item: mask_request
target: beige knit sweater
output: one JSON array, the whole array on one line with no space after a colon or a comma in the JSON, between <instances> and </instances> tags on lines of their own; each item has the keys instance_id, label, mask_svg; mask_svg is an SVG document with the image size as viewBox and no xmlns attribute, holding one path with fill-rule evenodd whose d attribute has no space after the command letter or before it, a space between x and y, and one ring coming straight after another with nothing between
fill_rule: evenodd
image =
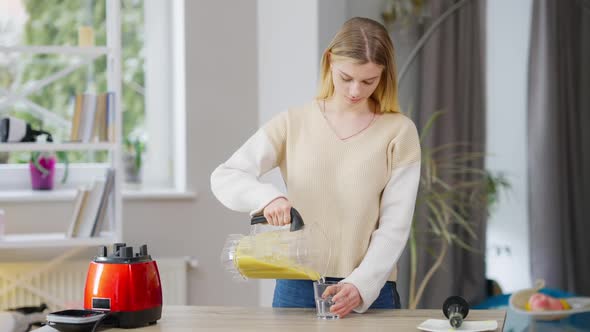
<instances>
[{"instance_id":1,"label":"beige knit sweater","mask_svg":"<svg viewBox=\"0 0 590 332\"><path fill-rule=\"evenodd\" d=\"M345 140L339 138L322 115L318 103L314 101L302 107L293 108L276 116L246 142L233 156L214 171L211 178L212 189L217 198L229 208L254 214L262 210L269 202L278 197L285 196L301 214L305 223L324 230L328 238L323 244L323 251L331 250L332 254L325 276L346 278L342 281L353 283L359 290L364 303L355 311L363 312L373 303L386 280L396 280L396 264L408 239L420 175L420 150L418 134L412 121L401 114L383 114L362 132ZM280 168L288 193L282 193L270 184L260 183L259 177L275 167Z\"/></svg>"}]
</instances>

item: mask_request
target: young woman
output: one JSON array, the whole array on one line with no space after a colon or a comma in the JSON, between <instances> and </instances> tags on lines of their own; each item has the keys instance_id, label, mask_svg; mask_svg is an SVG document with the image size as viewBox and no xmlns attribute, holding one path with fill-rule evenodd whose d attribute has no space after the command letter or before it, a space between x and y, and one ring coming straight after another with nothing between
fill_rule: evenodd
<instances>
[{"instance_id":1,"label":"young woman","mask_svg":"<svg viewBox=\"0 0 590 332\"><path fill-rule=\"evenodd\" d=\"M262 212L270 224L279 226L290 223L290 209L293 205L307 222L316 223L325 230L329 239L326 244L333 252L326 276L340 282L326 291L334 296L331 311L343 317L352 311L363 312L370 308L401 308L396 286L396 264L407 242L413 214L420 174L420 150L418 133L413 122L399 111L393 45L385 28L378 22L364 18L352 18L344 24L323 54L319 92L316 99L304 106L292 108L276 116L258 131L227 161L218 167L211 176L212 191L219 200L230 209L249 212L253 215ZM315 307L312 282L300 280L277 280L273 302L274 307ZM288 189L286 195L272 185L259 182L258 177L278 166Z\"/></svg>"}]
</instances>

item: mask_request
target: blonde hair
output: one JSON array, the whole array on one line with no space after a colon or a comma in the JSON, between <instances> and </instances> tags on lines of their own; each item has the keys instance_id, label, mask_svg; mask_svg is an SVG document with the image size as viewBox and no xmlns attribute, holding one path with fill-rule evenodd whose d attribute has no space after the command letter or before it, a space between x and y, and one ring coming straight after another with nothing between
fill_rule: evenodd
<instances>
[{"instance_id":1,"label":"blonde hair","mask_svg":"<svg viewBox=\"0 0 590 332\"><path fill-rule=\"evenodd\" d=\"M334 92L334 88L330 66L330 61L351 61L357 64L365 64L370 62L384 67L380 81L371 97L378 105L378 109L382 112L400 112L398 99L397 74L393 44L386 29L382 24L368 18L356 17L345 22L324 52L321 60L320 75L320 82L317 99L325 99L331 97Z\"/></svg>"}]
</instances>

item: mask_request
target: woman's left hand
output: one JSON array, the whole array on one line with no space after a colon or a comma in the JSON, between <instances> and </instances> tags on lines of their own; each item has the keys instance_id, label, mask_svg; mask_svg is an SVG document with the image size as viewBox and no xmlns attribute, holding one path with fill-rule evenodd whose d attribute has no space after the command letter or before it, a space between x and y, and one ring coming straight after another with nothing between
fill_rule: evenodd
<instances>
[{"instance_id":1,"label":"woman's left hand","mask_svg":"<svg viewBox=\"0 0 590 332\"><path fill-rule=\"evenodd\" d=\"M352 310L360 305L362 301L362 299L358 290L353 284L345 283L329 286L322 295L322 297L333 295L332 302L334 303L331 307L330 312L337 314L341 318L342 318L349 314Z\"/></svg>"}]
</instances>

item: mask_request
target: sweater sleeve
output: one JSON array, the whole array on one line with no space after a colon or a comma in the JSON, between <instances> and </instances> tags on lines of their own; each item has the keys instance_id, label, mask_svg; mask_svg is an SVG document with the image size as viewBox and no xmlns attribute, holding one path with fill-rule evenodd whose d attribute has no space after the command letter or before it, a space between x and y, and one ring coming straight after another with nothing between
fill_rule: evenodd
<instances>
[{"instance_id":1,"label":"sweater sleeve","mask_svg":"<svg viewBox=\"0 0 590 332\"><path fill-rule=\"evenodd\" d=\"M217 199L228 208L236 211L247 212L253 215L258 213L273 200L279 197L287 197L272 184L260 182L259 178L266 173L279 165L284 150L287 124L285 111L274 118L245 142L229 159L214 170L210 179L212 192Z\"/></svg>"},{"instance_id":2,"label":"sweater sleeve","mask_svg":"<svg viewBox=\"0 0 590 332\"><path fill-rule=\"evenodd\" d=\"M361 313L366 311L377 298L381 289L391 274L406 244L410 231L420 177L420 152L419 139L415 127L412 122L407 131L401 133L393 145L392 162L392 171L390 179L383 191L381 200L379 226L372 234L368 249L360 265L346 278L340 282L354 284L361 294L362 302L354 311Z\"/></svg>"}]
</instances>

